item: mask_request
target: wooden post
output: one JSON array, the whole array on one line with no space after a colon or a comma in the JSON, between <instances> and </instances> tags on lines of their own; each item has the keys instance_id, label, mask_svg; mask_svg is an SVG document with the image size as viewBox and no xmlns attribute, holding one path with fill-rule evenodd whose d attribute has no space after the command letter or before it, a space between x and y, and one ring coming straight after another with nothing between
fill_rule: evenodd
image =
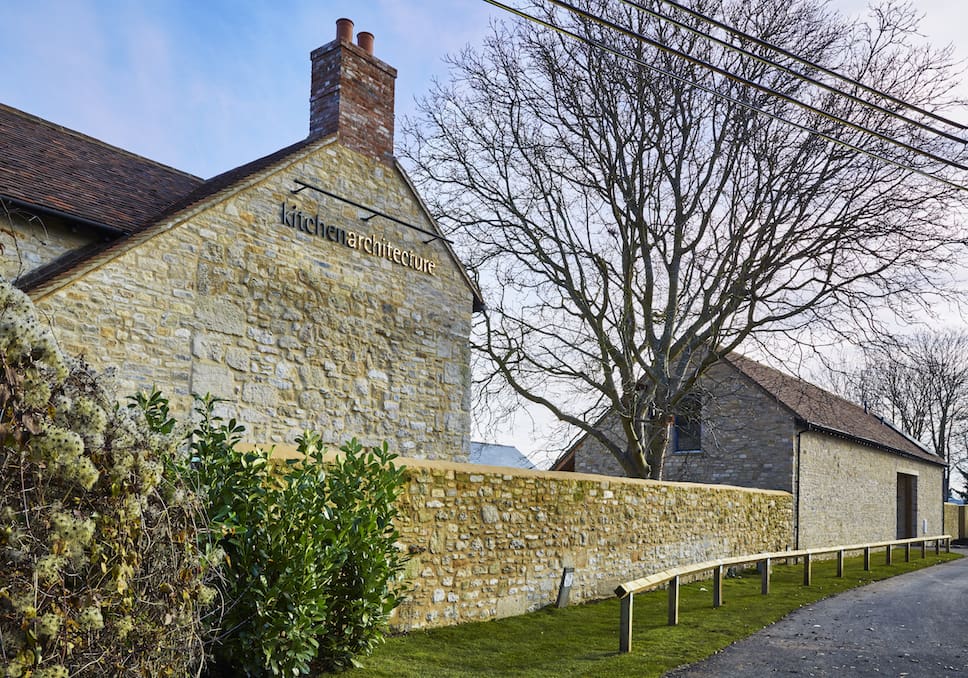
<instances>
[{"instance_id":1,"label":"wooden post","mask_svg":"<svg viewBox=\"0 0 968 678\"><path fill-rule=\"evenodd\" d=\"M905 555L905 562L910 562L911 543L907 543L904 545Z\"/></svg>"},{"instance_id":2,"label":"wooden post","mask_svg":"<svg viewBox=\"0 0 968 678\"><path fill-rule=\"evenodd\" d=\"M926 557L926 546L927 540L922 540L920 544L921 550L921 557L922 559Z\"/></svg>"},{"instance_id":3,"label":"wooden post","mask_svg":"<svg viewBox=\"0 0 968 678\"><path fill-rule=\"evenodd\" d=\"M844 567L845 553L843 549L838 551L837 560L837 577L842 578L844 577Z\"/></svg>"},{"instance_id":4,"label":"wooden post","mask_svg":"<svg viewBox=\"0 0 968 678\"><path fill-rule=\"evenodd\" d=\"M770 586L770 580L771 558L766 558L760 563L761 569L761 594L765 595L769 594Z\"/></svg>"},{"instance_id":5,"label":"wooden post","mask_svg":"<svg viewBox=\"0 0 968 678\"><path fill-rule=\"evenodd\" d=\"M951 538L947 538L943 541L945 541L945 547L946 553L950 554L951 550Z\"/></svg>"},{"instance_id":6,"label":"wooden post","mask_svg":"<svg viewBox=\"0 0 968 678\"><path fill-rule=\"evenodd\" d=\"M668 582L668 625L677 625L679 614L679 591L680 579L677 574Z\"/></svg>"},{"instance_id":7,"label":"wooden post","mask_svg":"<svg viewBox=\"0 0 968 678\"><path fill-rule=\"evenodd\" d=\"M886 547L885 562L886 565L892 565L893 544Z\"/></svg>"},{"instance_id":8,"label":"wooden post","mask_svg":"<svg viewBox=\"0 0 968 678\"><path fill-rule=\"evenodd\" d=\"M803 586L811 586L811 556L809 553L804 556L804 561Z\"/></svg>"},{"instance_id":9,"label":"wooden post","mask_svg":"<svg viewBox=\"0 0 968 678\"><path fill-rule=\"evenodd\" d=\"M867 545L864 549L864 571L870 571L870 558L871 548Z\"/></svg>"},{"instance_id":10,"label":"wooden post","mask_svg":"<svg viewBox=\"0 0 968 678\"><path fill-rule=\"evenodd\" d=\"M633 610L633 594L630 593L621 599L620 620L620 644L619 653L629 653L631 649L632 616Z\"/></svg>"},{"instance_id":11,"label":"wooden post","mask_svg":"<svg viewBox=\"0 0 968 678\"><path fill-rule=\"evenodd\" d=\"M939 538L935 540L935 555L940 555L940 551L941 539Z\"/></svg>"},{"instance_id":12,"label":"wooden post","mask_svg":"<svg viewBox=\"0 0 968 678\"><path fill-rule=\"evenodd\" d=\"M721 607L723 603L723 589L724 567L723 565L719 565L714 568L713 595L713 607L716 608Z\"/></svg>"}]
</instances>

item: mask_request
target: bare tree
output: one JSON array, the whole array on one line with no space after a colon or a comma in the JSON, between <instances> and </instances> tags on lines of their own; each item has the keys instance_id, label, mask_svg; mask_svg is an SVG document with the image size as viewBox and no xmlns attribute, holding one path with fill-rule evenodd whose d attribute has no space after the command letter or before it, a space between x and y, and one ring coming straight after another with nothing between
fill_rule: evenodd
<instances>
[{"instance_id":1,"label":"bare tree","mask_svg":"<svg viewBox=\"0 0 968 678\"><path fill-rule=\"evenodd\" d=\"M954 463L949 471L954 471L949 474L951 479L948 493L945 498L955 495L965 501L968 501L968 431L961 431L957 446L962 452L960 459Z\"/></svg>"},{"instance_id":2,"label":"bare tree","mask_svg":"<svg viewBox=\"0 0 968 678\"><path fill-rule=\"evenodd\" d=\"M904 432L929 448L946 463L945 489L947 493L952 468L965 465L968 439L968 335L963 331L924 332L909 336L884 336L877 344L869 344L862 352L862 360L857 368L840 370L835 386L844 396L863 404L871 410L900 426Z\"/></svg>"},{"instance_id":3,"label":"bare tree","mask_svg":"<svg viewBox=\"0 0 968 678\"><path fill-rule=\"evenodd\" d=\"M885 136L941 154L965 156L964 148L872 108L815 88L787 73L659 21L625 3L585 0L582 6L638 32L883 135L877 138L761 90L752 88L539 0L534 12L598 44L589 44L531 23L498 24L479 52L469 49L451 60L451 78L423 100L419 119L408 123L405 153L439 220L449 228L489 295L475 335L477 387L484 402L501 407L521 400L547 407L559 420L596 437L632 477L661 477L670 416L714 360L743 343L776 334L797 339L815 331L849 332L875 323L879 308L903 309L939 286L935 274L951 262L956 233L951 210L965 203L965 192L912 171L947 172L939 162L887 142ZM874 13L871 24L848 23L819 0L694 0L690 5L806 58L932 110L945 110L955 81L950 53L913 44L916 21L908 9L890 5ZM614 411L622 422L620 440L595 426L604 412ZM872 151L880 159L828 141L804 127ZM600 45L639 60L638 66Z\"/></svg>"}]
</instances>

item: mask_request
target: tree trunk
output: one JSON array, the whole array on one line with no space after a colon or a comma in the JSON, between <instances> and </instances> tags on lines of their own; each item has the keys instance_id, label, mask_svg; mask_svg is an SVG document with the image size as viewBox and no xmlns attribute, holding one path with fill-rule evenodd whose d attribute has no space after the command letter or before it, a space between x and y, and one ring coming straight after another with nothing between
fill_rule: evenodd
<instances>
[{"instance_id":1,"label":"tree trunk","mask_svg":"<svg viewBox=\"0 0 968 678\"><path fill-rule=\"evenodd\" d=\"M648 431L649 435L646 439L649 447L647 460L650 468L650 477L657 480L661 480L663 476L665 458L668 450L669 438L669 417L662 415L657 415L649 422Z\"/></svg>"},{"instance_id":2,"label":"tree trunk","mask_svg":"<svg viewBox=\"0 0 968 678\"><path fill-rule=\"evenodd\" d=\"M625 453L620 461L629 477L660 480L662 476L662 471L669 438L668 433L668 418L663 415L657 415L641 423L638 435L627 435L628 442Z\"/></svg>"}]
</instances>

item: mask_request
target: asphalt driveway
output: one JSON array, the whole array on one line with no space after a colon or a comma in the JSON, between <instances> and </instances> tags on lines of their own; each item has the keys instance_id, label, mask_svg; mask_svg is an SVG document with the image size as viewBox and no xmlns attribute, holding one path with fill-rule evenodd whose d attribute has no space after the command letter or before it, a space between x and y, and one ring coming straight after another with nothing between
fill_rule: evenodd
<instances>
[{"instance_id":1,"label":"asphalt driveway","mask_svg":"<svg viewBox=\"0 0 968 678\"><path fill-rule=\"evenodd\" d=\"M703 661L666 674L667 678L704 677L754 677L784 675L852 677L857 676L968 677L968 561L968 557L858 588L798 610L779 622Z\"/></svg>"}]
</instances>

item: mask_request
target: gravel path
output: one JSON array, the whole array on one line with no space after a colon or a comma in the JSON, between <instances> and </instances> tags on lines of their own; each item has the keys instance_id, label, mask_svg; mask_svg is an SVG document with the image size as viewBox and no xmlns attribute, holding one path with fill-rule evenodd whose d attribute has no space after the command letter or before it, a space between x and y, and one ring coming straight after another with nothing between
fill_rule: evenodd
<instances>
[{"instance_id":1,"label":"gravel path","mask_svg":"<svg viewBox=\"0 0 968 678\"><path fill-rule=\"evenodd\" d=\"M968 557L858 588L798 610L775 624L703 661L666 674L666 678L707 677L755 677L779 675L824 676L851 678L857 676L968 677L968 561Z\"/></svg>"}]
</instances>

